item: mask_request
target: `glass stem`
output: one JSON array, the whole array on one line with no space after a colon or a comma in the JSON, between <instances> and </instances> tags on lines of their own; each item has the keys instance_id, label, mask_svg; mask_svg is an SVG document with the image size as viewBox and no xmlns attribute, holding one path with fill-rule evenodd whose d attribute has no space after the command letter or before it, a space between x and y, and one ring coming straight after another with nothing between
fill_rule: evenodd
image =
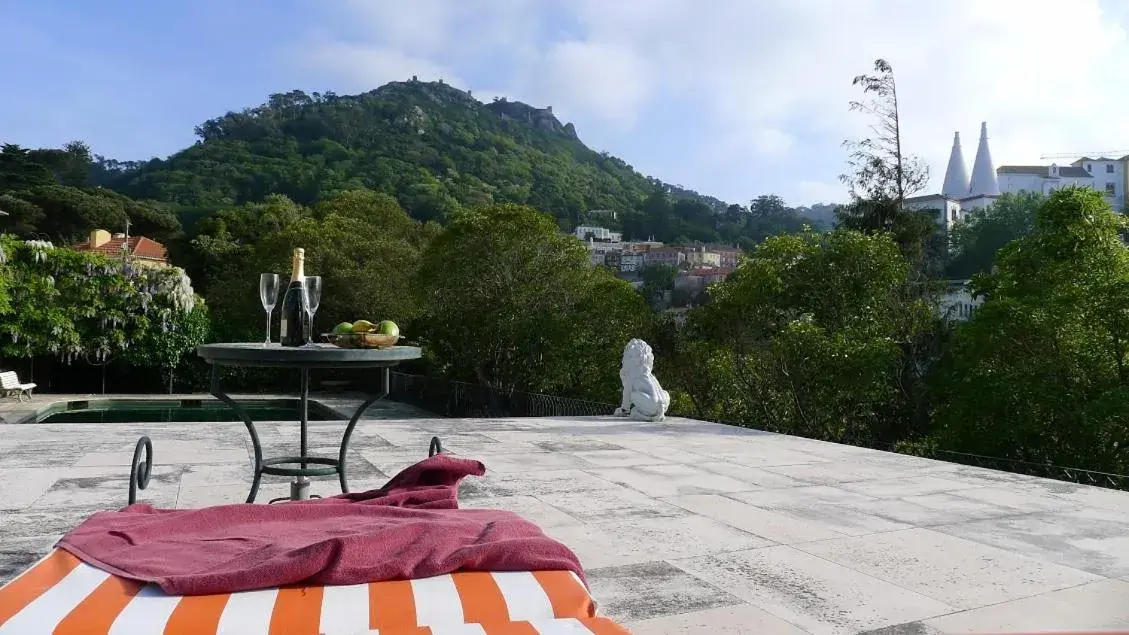
<instances>
[{"instance_id":1,"label":"glass stem","mask_svg":"<svg viewBox=\"0 0 1129 635\"><path fill-rule=\"evenodd\" d=\"M268 345L271 343L270 331L271 323L271 312L267 310L266 315L266 335L265 344Z\"/></svg>"}]
</instances>

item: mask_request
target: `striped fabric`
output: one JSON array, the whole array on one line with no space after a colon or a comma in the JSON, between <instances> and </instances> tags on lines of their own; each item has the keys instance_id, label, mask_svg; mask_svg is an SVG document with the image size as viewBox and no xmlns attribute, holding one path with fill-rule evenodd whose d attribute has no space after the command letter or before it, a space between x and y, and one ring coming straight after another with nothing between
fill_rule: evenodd
<instances>
[{"instance_id":1,"label":"striped fabric","mask_svg":"<svg viewBox=\"0 0 1129 635\"><path fill-rule=\"evenodd\" d=\"M168 596L157 587L120 578L85 564L66 551L56 550L0 589L0 635L205 635L235 633L243 635L350 635L373 632L382 635L458 635L615 634L627 632L607 620L595 618L595 604L575 574L565 571L507 572L463 572L423 579L344 586L275 588L219 595L193 596Z\"/></svg>"}]
</instances>

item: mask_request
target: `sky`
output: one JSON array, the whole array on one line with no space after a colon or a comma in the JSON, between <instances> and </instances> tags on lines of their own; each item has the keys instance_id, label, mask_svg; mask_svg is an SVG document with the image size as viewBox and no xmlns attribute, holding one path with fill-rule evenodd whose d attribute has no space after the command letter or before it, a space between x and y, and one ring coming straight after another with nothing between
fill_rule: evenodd
<instances>
[{"instance_id":1,"label":"sky","mask_svg":"<svg viewBox=\"0 0 1129 635\"><path fill-rule=\"evenodd\" d=\"M392 81L441 79L486 101L496 96L552 108L560 120L573 123L586 145L622 158L641 172L734 203L775 192L794 205L845 200L843 140L867 134L868 119L847 109L860 94L850 81L881 57L894 66L905 148L931 166L930 193L940 189L954 131L961 131L965 157L971 163L981 122L987 122L995 164L1049 164L1042 154L1129 152L1129 2L1118 0L237 0L0 0L0 142L43 148L84 139L97 154L124 160L167 156L194 142L193 126L211 118L265 102L268 95L295 89L354 94Z\"/></svg>"}]
</instances>

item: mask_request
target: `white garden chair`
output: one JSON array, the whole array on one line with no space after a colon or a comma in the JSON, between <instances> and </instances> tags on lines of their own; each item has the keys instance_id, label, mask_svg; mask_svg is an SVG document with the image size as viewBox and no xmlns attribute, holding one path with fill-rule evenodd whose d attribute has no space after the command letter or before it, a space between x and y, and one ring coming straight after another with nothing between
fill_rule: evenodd
<instances>
[{"instance_id":1,"label":"white garden chair","mask_svg":"<svg viewBox=\"0 0 1129 635\"><path fill-rule=\"evenodd\" d=\"M27 396L28 400L31 401L32 395L32 390L38 385L34 383L21 383L15 371L8 371L6 372L0 372L0 391L5 397L15 395L18 401L22 401L23 396Z\"/></svg>"}]
</instances>

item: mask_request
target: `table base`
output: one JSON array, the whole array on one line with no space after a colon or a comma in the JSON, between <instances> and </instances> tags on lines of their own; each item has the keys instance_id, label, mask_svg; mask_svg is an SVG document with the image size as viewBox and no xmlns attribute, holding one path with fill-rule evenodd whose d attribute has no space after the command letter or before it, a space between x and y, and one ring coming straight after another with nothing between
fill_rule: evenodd
<instances>
[{"instance_id":1,"label":"table base","mask_svg":"<svg viewBox=\"0 0 1129 635\"><path fill-rule=\"evenodd\" d=\"M288 500L304 500L310 497L308 477L337 475L342 493L349 493L346 457L351 437L358 421L373 404L387 397L390 391L390 367L381 368L381 392L365 400L349 420L341 440L337 458L310 456L308 452L308 418L309 368L300 368L300 452L298 456L291 456L263 458L262 447L254 422L244 408L222 390L220 383L220 365L213 365L211 379L211 394L231 408L240 418L247 428L253 447L253 481L246 502L254 504L263 474L295 477L291 484L291 495Z\"/></svg>"}]
</instances>

